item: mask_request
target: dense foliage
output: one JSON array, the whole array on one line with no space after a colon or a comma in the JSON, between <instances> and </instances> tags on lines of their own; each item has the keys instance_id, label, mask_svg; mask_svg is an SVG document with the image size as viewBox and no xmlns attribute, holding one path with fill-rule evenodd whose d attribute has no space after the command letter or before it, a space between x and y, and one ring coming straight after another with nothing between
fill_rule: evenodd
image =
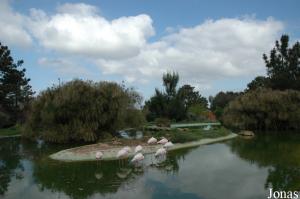
<instances>
[{"instance_id":1,"label":"dense foliage","mask_svg":"<svg viewBox=\"0 0 300 199\"><path fill-rule=\"evenodd\" d=\"M238 129L263 130L277 130L300 129L300 91L290 90L283 91L267 89L259 89L257 90L248 92L231 102L227 108L225 108L224 114L222 120L225 126Z\"/></svg>"},{"instance_id":2,"label":"dense foliage","mask_svg":"<svg viewBox=\"0 0 300 199\"><path fill-rule=\"evenodd\" d=\"M97 83L78 80L74 80L60 86L56 86L43 91L33 102L23 132L24 136L33 137L39 136L48 141L55 142L85 141L90 142L95 141L106 133L114 134L116 131L126 127L135 127L141 125L143 121L143 116L141 112L138 108L142 100L139 94L132 89L127 89L123 86L109 82L101 82Z\"/></svg>"},{"instance_id":3,"label":"dense foliage","mask_svg":"<svg viewBox=\"0 0 300 199\"><path fill-rule=\"evenodd\" d=\"M211 104L210 103L210 107L211 111L213 111L218 119L220 119L223 114L224 108L232 101L242 93L234 92L223 92L221 91L214 97L211 96L209 99Z\"/></svg>"},{"instance_id":4,"label":"dense foliage","mask_svg":"<svg viewBox=\"0 0 300 199\"><path fill-rule=\"evenodd\" d=\"M145 102L145 108L147 111L147 120L152 121L158 118L166 118L177 121L185 120L189 119L189 110L192 106L196 105L200 105L203 109L207 110L208 103L205 97L201 96L198 91L195 91L195 88L189 85L184 85L177 90L177 86L179 79L179 75L176 73L167 73L163 75L163 84L166 91L161 91L155 88L155 94L149 100Z\"/></svg>"},{"instance_id":5,"label":"dense foliage","mask_svg":"<svg viewBox=\"0 0 300 199\"><path fill-rule=\"evenodd\" d=\"M20 59L16 64L10 54L10 51L7 46L5 46L0 43L0 128L10 126L14 124L18 119L22 119L22 114L33 94L31 87L29 84L30 79L26 78L25 75L26 69L19 69L24 62Z\"/></svg>"}]
</instances>

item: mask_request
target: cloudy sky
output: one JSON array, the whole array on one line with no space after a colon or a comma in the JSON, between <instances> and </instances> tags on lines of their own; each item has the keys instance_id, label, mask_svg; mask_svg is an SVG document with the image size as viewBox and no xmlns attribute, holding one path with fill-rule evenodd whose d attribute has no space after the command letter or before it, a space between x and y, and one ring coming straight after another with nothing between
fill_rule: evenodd
<instances>
[{"instance_id":1,"label":"cloudy sky","mask_svg":"<svg viewBox=\"0 0 300 199\"><path fill-rule=\"evenodd\" d=\"M155 87L162 88L161 77L165 71L177 71L180 76L180 85L187 83L194 85L204 96L213 95L222 90L242 91L255 76L265 74L265 69L262 57L262 53L268 53L273 46L275 41L283 34L289 34L293 42L300 39L300 0L249 0L245 1L235 0L220 1L214 0L205 1L195 0L88 0L84 1L70 0L0 0L0 43L9 46L15 59L22 59L26 62L22 65L27 69L27 76L32 79L31 83L35 91L40 91L58 82L58 78L65 82L74 78L97 80L110 80L120 82L125 81L127 85L134 86L146 99L152 95Z\"/></svg>"}]
</instances>

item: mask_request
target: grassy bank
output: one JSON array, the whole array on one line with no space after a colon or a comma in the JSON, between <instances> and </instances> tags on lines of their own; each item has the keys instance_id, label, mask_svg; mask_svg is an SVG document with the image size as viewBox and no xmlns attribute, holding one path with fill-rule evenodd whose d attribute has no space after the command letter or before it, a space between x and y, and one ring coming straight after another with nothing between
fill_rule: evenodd
<instances>
[{"instance_id":1,"label":"grassy bank","mask_svg":"<svg viewBox=\"0 0 300 199\"><path fill-rule=\"evenodd\" d=\"M7 136L11 136L20 135L20 131L19 127L15 126L12 126L14 127L0 129L0 137Z\"/></svg>"},{"instance_id":2,"label":"grassy bank","mask_svg":"<svg viewBox=\"0 0 300 199\"><path fill-rule=\"evenodd\" d=\"M213 128L209 130L205 130L202 128L185 128L183 129L179 128L173 129L170 131L160 131L146 132L146 135L150 136L159 137L165 137L175 143L183 143L193 141L195 141L206 138L215 138L228 135L232 132L229 130L223 127L213 127Z\"/></svg>"}]
</instances>

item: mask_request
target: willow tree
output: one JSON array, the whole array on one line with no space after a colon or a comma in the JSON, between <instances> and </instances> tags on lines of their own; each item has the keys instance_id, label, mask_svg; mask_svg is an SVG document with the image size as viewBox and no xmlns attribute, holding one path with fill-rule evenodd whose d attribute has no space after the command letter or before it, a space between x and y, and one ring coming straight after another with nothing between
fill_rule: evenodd
<instances>
[{"instance_id":1,"label":"willow tree","mask_svg":"<svg viewBox=\"0 0 300 199\"><path fill-rule=\"evenodd\" d=\"M52 142L61 142L80 141L93 142L107 134L114 134L119 130L126 127L135 127L141 125L143 121L143 116L139 108L141 101L140 95L132 89L128 89L116 83L108 82L103 82L95 83L90 81L74 80L61 85L53 87L41 92L33 102L23 131L23 135L30 138L35 137L41 137L46 140Z\"/></svg>"}]
</instances>

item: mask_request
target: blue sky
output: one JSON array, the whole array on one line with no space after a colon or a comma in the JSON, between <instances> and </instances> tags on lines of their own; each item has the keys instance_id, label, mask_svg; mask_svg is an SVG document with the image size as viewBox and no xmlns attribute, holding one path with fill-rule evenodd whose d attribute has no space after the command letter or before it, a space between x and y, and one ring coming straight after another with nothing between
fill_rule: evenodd
<instances>
[{"instance_id":1,"label":"blue sky","mask_svg":"<svg viewBox=\"0 0 300 199\"><path fill-rule=\"evenodd\" d=\"M0 24L5 28L0 30L0 42L9 46L15 59L23 59L34 90L39 91L57 83L59 78L66 81L76 78L91 79L97 81L102 80L125 81L127 85L133 86L147 98L153 94L155 86L161 88L161 77L163 72L173 70L178 71L181 78L181 84L188 83L193 85L205 96L213 95L222 90L243 90L249 81L256 76L265 74L265 69L261 57L264 52L268 53L275 41L281 34L286 33L290 35L292 42L300 39L300 16L299 11L300 3L296 0L260 1L256 0L248 1L231 0L226 2L217 0L203 1L190 0L186 1L173 0L157 1L136 0L128 1L107 0L99 1L83 1L69 0L63 1L45 0L37 1L5 0L0 2Z\"/></svg>"}]
</instances>

